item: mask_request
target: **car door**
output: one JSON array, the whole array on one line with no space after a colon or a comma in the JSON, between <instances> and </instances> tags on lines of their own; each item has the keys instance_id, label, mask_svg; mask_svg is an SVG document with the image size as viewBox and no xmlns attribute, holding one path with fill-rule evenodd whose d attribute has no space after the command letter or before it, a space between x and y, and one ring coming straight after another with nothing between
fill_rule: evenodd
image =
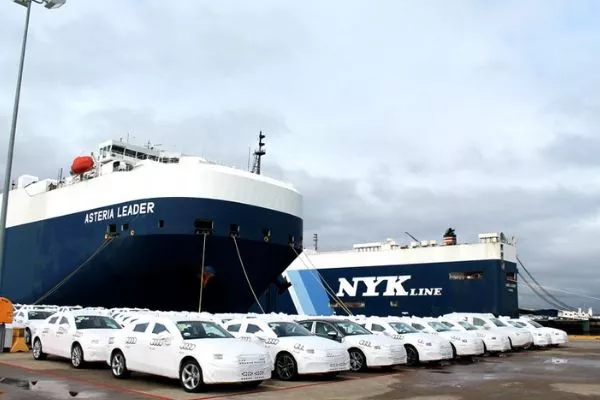
<instances>
[{"instance_id":1,"label":"car door","mask_svg":"<svg viewBox=\"0 0 600 400\"><path fill-rule=\"evenodd\" d=\"M146 331L150 330L150 322L141 322L136 324L129 330L124 338L123 351L129 369L141 372L148 372L145 366L144 360L148 352L147 347L144 346L143 339Z\"/></svg>"},{"instance_id":2,"label":"car door","mask_svg":"<svg viewBox=\"0 0 600 400\"><path fill-rule=\"evenodd\" d=\"M144 334L141 340L142 345L148 350L147 356L142 361L148 372L152 374L167 376L169 375L170 365L175 353L173 350L173 332L170 332L165 325L159 322L155 322L150 324L147 330L149 332Z\"/></svg>"},{"instance_id":3,"label":"car door","mask_svg":"<svg viewBox=\"0 0 600 400\"><path fill-rule=\"evenodd\" d=\"M58 349L57 342L57 335L58 323L63 314L59 314L50 318L43 328L41 328L39 336L42 344L42 348L45 353L53 355L58 355L57 350Z\"/></svg>"},{"instance_id":4,"label":"car door","mask_svg":"<svg viewBox=\"0 0 600 400\"><path fill-rule=\"evenodd\" d=\"M247 337L249 341L266 345L265 340L268 337L265 333L258 325L251 322L248 322L245 326L245 330L244 337Z\"/></svg>"},{"instance_id":5,"label":"car door","mask_svg":"<svg viewBox=\"0 0 600 400\"><path fill-rule=\"evenodd\" d=\"M57 322L57 326L55 332L55 338L54 342L56 347L56 355L63 357L70 357L71 337L69 333L70 324L67 315L63 314Z\"/></svg>"}]
</instances>

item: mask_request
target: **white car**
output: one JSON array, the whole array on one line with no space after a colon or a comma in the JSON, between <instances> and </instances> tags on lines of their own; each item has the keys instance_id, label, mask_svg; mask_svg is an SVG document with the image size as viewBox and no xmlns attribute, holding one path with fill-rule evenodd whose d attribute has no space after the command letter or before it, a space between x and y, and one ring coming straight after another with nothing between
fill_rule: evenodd
<instances>
[{"instance_id":1,"label":"white car","mask_svg":"<svg viewBox=\"0 0 600 400\"><path fill-rule=\"evenodd\" d=\"M350 370L354 372L358 371L362 371L369 367L390 367L407 363L407 353L403 345L393 339L383 336L374 334L368 330L356 323L347 319L333 318L305 318L297 321L303 326L316 335L333 340L337 341L345 345L348 350L350 358Z\"/></svg>"},{"instance_id":2,"label":"white car","mask_svg":"<svg viewBox=\"0 0 600 400\"><path fill-rule=\"evenodd\" d=\"M81 368L85 362L98 362L106 360L108 343L110 339L121 330L120 325L114 320L101 311L90 311L82 309L78 310L59 312L54 314L32 332L33 344L33 357L37 360L45 359L47 354L65 358L70 358L72 366L76 368Z\"/></svg>"},{"instance_id":3,"label":"white car","mask_svg":"<svg viewBox=\"0 0 600 400\"><path fill-rule=\"evenodd\" d=\"M511 349L528 348L533 344L533 335L525 329L519 328L503 323L502 321L491 314L479 313L452 313L442 316L445 318L452 320L465 320L477 327L481 327L492 332L497 332L507 334L509 338Z\"/></svg>"},{"instance_id":4,"label":"white car","mask_svg":"<svg viewBox=\"0 0 600 400\"><path fill-rule=\"evenodd\" d=\"M276 377L282 380L290 380L295 378L299 375L310 374L329 374L334 375L341 371L348 371L350 367L350 358L346 346L334 341L314 335L304 327L296 322L276 319L268 320L250 318L246 319L231 319L224 326L230 333L239 338L256 342L265 346L270 352L271 358L274 362L273 369Z\"/></svg>"},{"instance_id":5,"label":"white car","mask_svg":"<svg viewBox=\"0 0 600 400\"><path fill-rule=\"evenodd\" d=\"M518 321L528 326L550 333L550 345L555 346L568 343L568 335L566 331L556 328L546 327L533 320L523 317L519 317Z\"/></svg>"},{"instance_id":6,"label":"white car","mask_svg":"<svg viewBox=\"0 0 600 400\"><path fill-rule=\"evenodd\" d=\"M413 317L410 321L411 325L422 332L430 333L438 335L450 341L452 348L453 358L468 356L473 356L482 355L484 352L484 344L482 340L458 329L450 328L432 318L431 319L423 318L417 318ZM408 318L405 322L409 323Z\"/></svg>"},{"instance_id":7,"label":"white car","mask_svg":"<svg viewBox=\"0 0 600 400\"><path fill-rule=\"evenodd\" d=\"M254 388L271 377L272 364L269 353L263 346L237 339L214 322L175 316L140 316L137 321L124 327L109 346L109 355L106 360L111 367L113 376L117 378L125 378L133 371L151 374L179 380L185 392L199 392L206 384L227 383L243 383Z\"/></svg>"},{"instance_id":8,"label":"white car","mask_svg":"<svg viewBox=\"0 0 600 400\"><path fill-rule=\"evenodd\" d=\"M427 333L423 333L404 322L401 322L399 317L369 317L359 322L364 327L375 334L384 335L389 337L403 344L407 353L407 365L416 365L422 362L433 362L450 359L452 358L452 348L449 341L434 335Z\"/></svg>"},{"instance_id":9,"label":"white car","mask_svg":"<svg viewBox=\"0 0 600 400\"><path fill-rule=\"evenodd\" d=\"M508 335L497 332L493 332L480 328L476 327L468 322L463 320L457 321L452 321L439 318L438 319L441 323L450 328L462 330L479 338L484 341L484 352L491 353L500 353L509 351L511 348Z\"/></svg>"},{"instance_id":10,"label":"white car","mask_svg":"<svg viewBox=\"0 0 600 400\"><path fill-rule=\"evenodd\" d=\"M503 321L517 328L521 328L527 330L532 334L533 338L533 346L538 347L548 347L551 343L551 333L547 331L530 326L518 320L514 319L502 319Z\"/></svg>"},{"instance_id":11,"label":"white car","mask_svg":"<svg viewBox=\"0 0 600 400\"><path fill-rule=\"evenodd\" d=\"M14 316L13 321L13 325L19 325L25 328L24 333L25 342L29 347L31 344L31 332L45 323L46 319L55 313L57 309L50 309L42 308L38 309L32 308L25 308L18 311Z\"/></svg>"}]
</instances>

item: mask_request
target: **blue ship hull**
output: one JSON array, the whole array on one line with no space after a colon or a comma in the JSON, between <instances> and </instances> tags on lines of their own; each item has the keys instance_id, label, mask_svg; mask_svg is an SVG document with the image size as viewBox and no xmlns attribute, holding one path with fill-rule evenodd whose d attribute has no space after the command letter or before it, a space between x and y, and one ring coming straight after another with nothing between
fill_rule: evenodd
<instances>
[{"instance_id":1,"label":"blue ship hull","mask_svg":"<svg viewBox=\"0 0 600 400\"><path fill-rule=\"evenodd\" d=\"M396 265L318 269L321 275L337 296L340 286L340 277L351 283L355 277L377 277L410 276L402 285L403 292L399 295L391 289L386 293L387 281L383 281L370 293L364 293L368 287L363 283L357 284L357 292L354 296L346 294L338 297L353 314L378 316L399 315L430 316L434 317L453 312L473 312L492 313L496 315L518 316L518 294L515 281L508 277L517 275L517 267L515 263L497 260L478 260L474 261L452 262L411 265ZM288 291L280 296L271 291L269 300L276 303L277 311L287 313L304 313L310 315L345 315L344 310L336 304L335 298L327 293L316 269L286 270L297 299L295 304ZM483 274L477 279L450 280L450 273L471 272L478 271Z\"/></svg>"},{"instance_id":2,"label":"blue ship hull","mask_svg":"<svg viewBox=\"0 0 600 400\"><path fill-rule=\"evenodd\" d=\"M296 251L301 252L302 219L292 215L249 205L219 200L188 198L157 198L112 205L114 219L106 219L110 213L90 215L97 209L8 228L6 236L6 258L0 286L0 294L15 303L121 307L137 307L164 310L198 310L204 236L197 231L196 221L200 219L213 221L212 233L206 238L205 259L205 271L211 271L212 275L203 289L202 310L213 312L246 312L255 301L244 275L234 242L230 235L231 223L239 226L238 244L241 257L253 289L260 296L297 256L289 243L295 243ZM141 202L154 202L153 213L122 216L123 208ZM104 236L112 229L115 237L108 240ZM270 237L265 240L265 230L270 230Z\"/></svg>"}]
</instances>

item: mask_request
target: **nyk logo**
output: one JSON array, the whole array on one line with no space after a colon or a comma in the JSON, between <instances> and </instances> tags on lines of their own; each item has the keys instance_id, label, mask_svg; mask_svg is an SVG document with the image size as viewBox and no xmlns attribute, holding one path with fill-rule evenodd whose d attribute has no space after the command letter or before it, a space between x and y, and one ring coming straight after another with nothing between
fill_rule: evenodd
<instances>
[{"instance_id":1,"label":"nyk logo","mask_svg":"<svg viewBox=\"0 0 600 400\"><path fill-rule=\"evenodd\" d=\"M369 297L382 296L442 296L442 288L411 288L407 291L402 284L411 279L411 275L404 275L402 276L359 277L352 278L352 284L346 278L338 278L339 284L339 289L336 296L341 297L347 295L351 297L356 297L359 288L364 288L361 295Z\"/></svg>"}]
</instances>

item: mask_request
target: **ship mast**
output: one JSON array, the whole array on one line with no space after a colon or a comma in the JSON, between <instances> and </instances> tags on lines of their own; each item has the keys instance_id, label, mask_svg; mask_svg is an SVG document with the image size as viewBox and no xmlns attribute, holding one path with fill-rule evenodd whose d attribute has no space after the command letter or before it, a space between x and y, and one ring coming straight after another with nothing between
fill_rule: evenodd
<instances>
[{"instance_id":1,"label":"ship mast","mask_svg":"<svg viewBox=\"0 0 600 400\"><path fill-rule=\"evenodd\" d=\"M262 141L266 136L260 130L259 135L259 145L258 149L254 151L254 161L252 169L252 171L250 172L261 175L261 157L265 155L267 153L266 152L263 147L265 145Z\"/></svg>"}]
</instances>

